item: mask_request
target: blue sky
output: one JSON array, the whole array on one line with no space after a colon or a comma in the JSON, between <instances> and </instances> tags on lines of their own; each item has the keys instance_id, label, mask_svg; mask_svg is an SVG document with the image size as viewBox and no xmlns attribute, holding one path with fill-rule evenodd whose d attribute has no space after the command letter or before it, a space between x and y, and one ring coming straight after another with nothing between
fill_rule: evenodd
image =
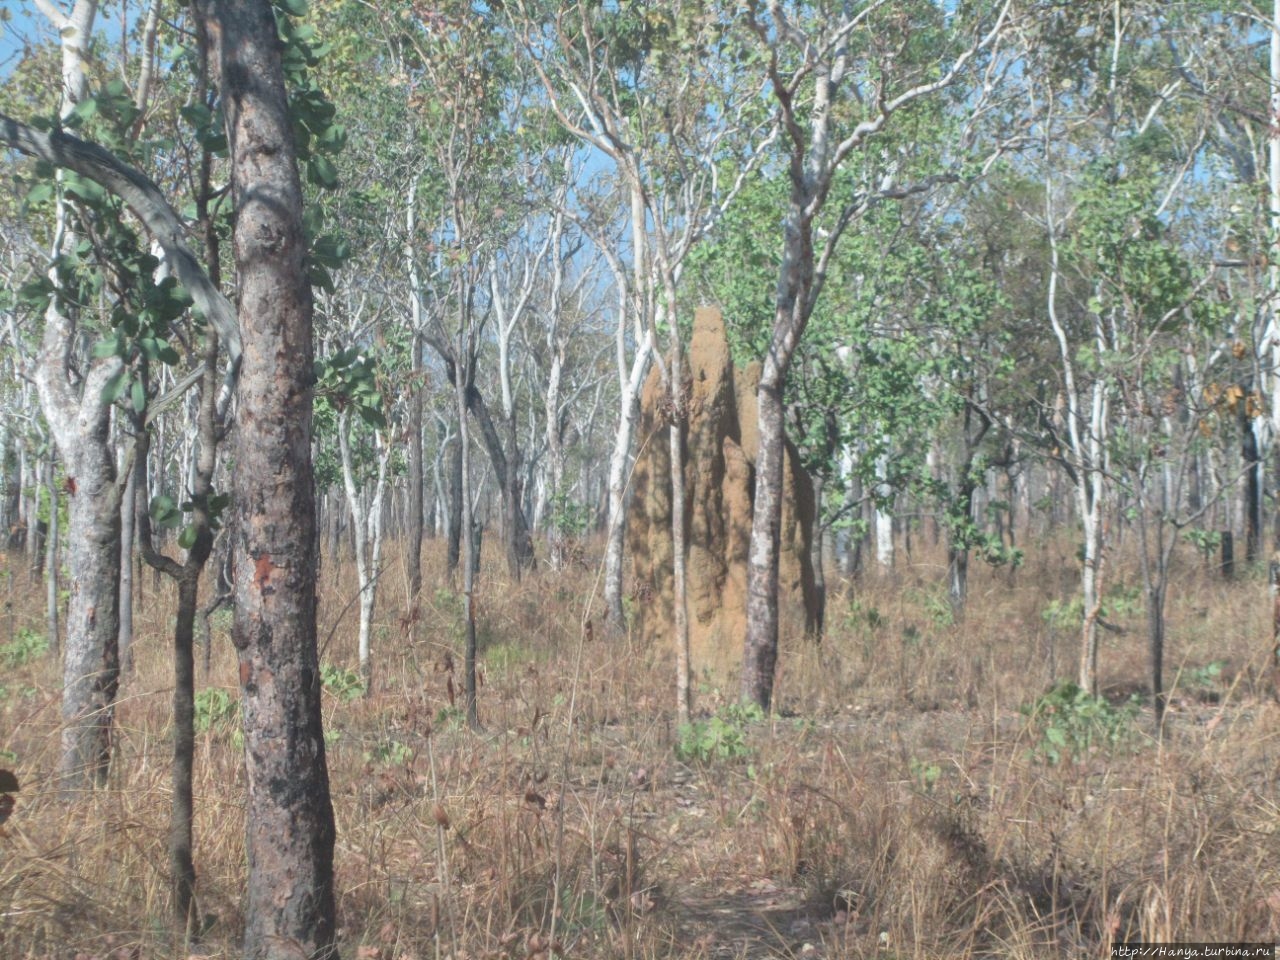
<instances>
[{"instance_id":1,"label":"blue sky","mask_svg":"<svg viewBox=\"0 0 1280 960\"><path fill-rule=\"evenodd\" d=\"M43 17L39 14L31 0L0 0L0 7L8 19L0 23L0 76L7 76L21 57L24 40L34 40L42 36L51 37L52 33Z\"/></svg>"}]
</instances>

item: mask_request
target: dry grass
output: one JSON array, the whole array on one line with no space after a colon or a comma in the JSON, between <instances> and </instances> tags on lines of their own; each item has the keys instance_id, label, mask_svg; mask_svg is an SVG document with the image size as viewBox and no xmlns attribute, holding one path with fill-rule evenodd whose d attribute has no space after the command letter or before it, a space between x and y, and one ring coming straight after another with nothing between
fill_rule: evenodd
<instances>
[{"instance_id":1,"label":"dry grass","mask_svg":"<svg viewBox=\"0 0 1280 960\"><path fill-rule=\"evenodd\" d=\"M1277 709L1263 684L1270 610L1261 576L1225 583L1186 561L1171 592L1169 674L1178 676L1168 738L1154 744L1144 712L1115 751L1095 749L1056 765L1032 757L1040 735L1020 709L1075 670L1075 637L1043 618L1051 600L1070 600L1075 581L1069 545L1052 542L1031 547L1027 566L1016 574L975 569L967 617L952 623L941 593L942 567L919 551L893 578L832 591L822 646L788 640L779 681L779 717L746 726L738 757L688 765L677 761L668 655L582 631L590 574L544 571L516 585L486 568L481 594L483 735L467 733L449 696L450 664L459 662L458 601L450 589L432 587L410 618L398 569L384 576L374 694L365 699L324 698L339 841L336 860L344 957L385 960L461 957L807 957L1103 957L1109 940L1269 940L1280 938L1280 840L1277 836ZM7 958L234 956L241 921L243 788L233 724L217 725L199 737L196 779L198 892L209 930L198 949L174 941L167 922L168 630L172 597L146 578L134 671L123 687L112 786L68 807L49 788L58 740L58 684L49 657L8 669L0 677L0 747L24 784L16 811L0 840L0 954ZM1121 599L1110 619L1126 632L1104 636L1104 681L1119 697L1143 685L1142 610ZM353 575L323 575L321 631L325 663L354 668ZM39 629L38 594L18 571L1 582L0 644L24 626ZM234 692L235 662L221 622L207 685ZM1115 581L1137 582L1122 556Z\"/></svg>"}]
</instances>

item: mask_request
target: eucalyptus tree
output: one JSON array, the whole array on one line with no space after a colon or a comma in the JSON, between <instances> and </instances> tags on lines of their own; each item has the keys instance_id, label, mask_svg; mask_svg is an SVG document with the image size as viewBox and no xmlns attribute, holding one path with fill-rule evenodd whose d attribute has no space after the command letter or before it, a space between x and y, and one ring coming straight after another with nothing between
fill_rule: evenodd
<instances>
[{"instance_id":1,"label":"eucalyptus tree","mask_svg":"<svg viewBox=\"0 0 1280 960\"><path fill-rule=\"evenodd\" d=\"M616 626L622 626L622 555L626 478L641 392L651 362L657 361L668 397L672 508L675 649L677 660L677 704L682 718L688 713L688 638L684 580L685 544L683 445L684 381L682 366L680 287L687 257L725 210L774 137L768 117L761 114L755 85L739 67L742 42L734 9L695 1L661 8L610 8L582 1L566 7L523 1L510 7L510 14L543 85L548 107L564 130L613 167L627 225L620 248L605 251L625 300L619 316L619 425L611 459L605 577L606 617ZM627 364L623 325L635 327L634 355ZM671 344L665 362L657 352L660 329L665 327Z\"/></svg>"},{"instance_id":2,"label":"eucalyptus tree","mask_svg":"<svg viewBox=\"0 0 1280 960\"><path fill-rule=\"evenodd\" d=\"M73 190L54 199L55 228L53 234L42 346L35 376L42 407L77 493L72 497L68 532L70 589L64 671L62 754L60 768L64 790L75 791L94 783L104 784L110 759L111 726L118 683L119 574L120 564L120 499L114 454L110 442L110 405L102 393L121 373L121 362L114 356L96 359L80 377L71 371L71 353L76 337L75 294L68 295L69 278L57 268L78 245ZM97 11L97 0L77 0L69 16L50 4L43 9L59 33L62 63L60 116L65 122L89 95L85 56Z\"/></svg>"},{"instance_id":3,"label":"eucalyptus tree","mask_svg":"<svg viewBox=\"0 0 1280 960\"><path fill-rule=\"evenodd\" d=\"M832 198L837 173L850 157L869 148L898 115L941 95L964 78L974 77L971 100L954 108L975 112L995 86L1004 67L999 48L1010 10L1010 2L968 4L949 11L928 3L889 6L878 2L839 5L838 9L753 1L746 14L765 58L765 74L782 126L789 187L770 335L757 396L760 444L749 558L747 627L741 697L766 708L771 704L778 645L778 560L785 433L784 394L790 365L823 289L831 262L843 233L878 199L915 194L933 183L960 175L960 157L949 168L919 172L920 180L902 179L902 172L889 168L880 182Z\"/></svg>"},{"instance_id":4,"label":"eucalyptus tree","mask_svg":"<svg viewBox=\"0 0 1280 960\"><path fill-rule=\"evenodd\" d=\"M1246 555L1251 561L1259 556L1262 546L1266 492L1279 482L1266 474L1280 423L1280 340L1277 336L1276 306L1280 272L1264 251L1275 236L1280 215L1280 139L1274 123L1280 88L1280 7L1261 2L1188 3L1169 4L1161 19L1161 37L1170 54L1172 67L1205 113L1206 152L1214 158L1218 191L1202 200L1228 214L1216 219L1225 228L1216 259L1237 308L1234 341L1244 345L1253 364L1241 381L1244 392L1258 391L1267 402L1252 405L1244 417L1249 429L1243 436L1242 452L1246 465L1245 521ZM1264 64L1261 57L1264 46L1269 57Z\"/></svg>"},{"instance_id":5,"label":"eucalyptus tree","mask_svg":"<svg viewBox=\"0 0 1280 960\"><path fill-rule=\"evenodd\" d=\"M1029 212L1045 231L1050 246L1044 305L1057 346L1061 408L1049 421L1058 457L1075 485L1078 518L1082 531L1080 688L1097 693L1098 629L1105 589L1108 515L1116 504L1117 442L1131 432L1132 411L1124 404L1121 389L1129 365L1142 363L1161 325L1178 316L1199 287L1186 281L1178 258L1163 241L1159 221L1178 215L1178 199L1201 153L1206 131L1184 94L1185 82L1171 63L1159 33L1166 5L1133 4L1076 8L1023 33L1025 49L1039 51L1045 70L1025 78L1028 99L1035 104L1036 133L1042 138L1039 210ZM1098 219L1113 203L1125 209L1125 218ZM1150 614L1163 605L1149 595ZM1157 632L1151 635L1154 669ZM1153 273L1139 280L1138 273L1149 267ZM1137 192L1143 197L1136 207L1130 202Z\"/></svg>"},{"instance_id":6,"label":"eucalyptus tree","mask_svg":"<svg viewBox=\"0 0 1280 960\"><path fill-rule=\"evenodd\" d=\"M112 404L122 396L136 414L145 411L150 397L135 363L167 364L178 358L166 342L169 324L189 303L178 282L197 300L211 323L225 331L233 354L239 345L230 309L187 245L181 223L157 186L124 160L138 145L139 119L149 105L130 90L117 79L90 93L84 59L95 11L92 3L82 2L67 16L45 4L61 36L63 93L59 117L47 132L6 116L0 117L0 137L8 146L64 171L53 178L40 177L26 197L29 209L52 206L54 236L49 275L18 292L28 307L44 303L43 345L36 373L46 417L64 458L70 497L69 566L72 577L65 659L63 785L71 791L105 777L113 702L118 676L119 587L121 563L121 493L110 430ZM154 277L161 259L143 250L138 232L122 213L126 206L151 235L174 276L162 281ZM83 130L103 139L104 147L66 134L66 129ZM102 338L88 357L83 354L94 334ZM104 303L109 325L94 315Z\"/></svg>"}]
</instances>

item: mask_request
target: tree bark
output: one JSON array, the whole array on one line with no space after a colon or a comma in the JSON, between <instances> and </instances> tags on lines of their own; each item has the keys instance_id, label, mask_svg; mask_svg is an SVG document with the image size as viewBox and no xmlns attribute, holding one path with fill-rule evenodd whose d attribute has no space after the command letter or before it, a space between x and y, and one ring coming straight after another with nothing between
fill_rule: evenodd
<instances>
[{"instance_id":1,"label":"tree bark","mask_svg":"<svg viewBox=\"0 0 1280 960\"><path fill-rule=\"evenodd\" d=\"M120 611L119 650L122 672L129 675L132 665L133 618L133 590L134 584L133 551L135 539L135 520L138 485L140 481L144 491L143 502L145 506L146 475L145 470L129 469L121 507Z\"/></svg>"},{"instance_id":2,"label":"tree bark","mask_svg":"<svg viewBox=\"0 0 1280 960\"><path fill-rule=\"evenodd\" d=\"M412 363L412 387L408 423L408 484L406 538L405 547L410 604L416 606L422 586L422 572L421 557L424 534L424 499L425 481L423 435L423 421L424 407L421 354L423 345L416 330L411 337L413 354Z\"/></svg>"},{"instance_id":3,"label":"tree bark","mask_svg":"<svg viewBox=\"0 0 1280 960\"><path fill-rule=\"evenodd\" d=\"M421 559L424 513L424 451L423 446L424 384L423 351L425 346L423 335L421 280L417 268L415 249L417 176L411 184L406 201L406 237L404 253L410 281L410 312L412 318L410 336L411 359L410 387L411 391L408 424L408 514L406 528L406 562L410 604L416 608L422 585Z\"/></svg>"},{"instance_id":4,"label":"tree bark","mask_svg":"<svg viewBox=\"0 0 1280 960\"><path fill-rule=\"evenodd\" d=\"M90 786L105 784L109 766L114 705L119 680L118 619L120 567L120 499L113 452L108 448L110 408L98 399L111 372L107 364L93 368L85 382L83 401L73 429L57 431L68 478L69 496L68 563L70 596L67 613L64 670L62 754L59 766L63 794L73 794ZM54 374L46 369L41 373L61 377L61 370Z\"/></svg>"},{"instance_id":5,"label":"tree bark","mask_svg":"<svg viewBox=\"0 0 1280 960\"><path fill-rule=\"evenodd\" d=\"M203 0L199 6L217 46L236 215L234 250L240 293L238 314L243 345L235 452L235 618L232 638L238 653L247 783L246 824L249 877L245 903L246 925L243 955L252 960L281 960L285 957L329 958L336 955L333 856L335 833L321 715L321 691L316 632L317 526L311 451L313 400L313 299L304 269L303 203L283 76L277 24L267 0Z\"/></svg>"},{"instance_id":6,"label":"tree bark","mask_svg":"<svg viewBox=\"0 0 1280 960\"><path fill-rule=\"evenodd\" d=\"M46 630L50 650L56 652L60 650L59 619L59 495L56 483L56 459L52 452L47 463L47 489L50 502L50 511L46 547Z\"/></svg>"},{"instance_id":7,"label":"tree bark","mask_svg":"<svg viewBox=\"0 0 1280 960\"><path fill-rule=\"evenodd\" d=\"M446 571L451 578L456 571L461 558L463 522L463 468L460 436L454 436L447 451L447 486L448 498ZM460 424L465 414L461 414L458 419Z\"/></svg>"},{"instance_id":8,"label":"tree bark","mask_svg":"<svg viewBox=\"0 0 1280 960\"><path fill-rule=\"evenodd\" d=\"M785 449L784 410L782 392L783 375L770 352L765 362L757 395L758 411L759 450L756 463L756 482L748 564L747 628L741 688L742 700L756 704L766 711L771 708L778 647L778 611L779 553Z\"/></svg>"}]
</instances>

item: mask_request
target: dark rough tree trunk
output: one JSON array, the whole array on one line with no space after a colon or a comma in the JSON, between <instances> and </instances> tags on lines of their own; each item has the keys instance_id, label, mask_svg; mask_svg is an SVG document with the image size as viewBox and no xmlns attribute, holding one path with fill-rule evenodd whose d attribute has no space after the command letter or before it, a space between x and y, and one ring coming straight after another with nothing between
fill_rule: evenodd
<instances>
[{"instance_id":1,"label":"dark rough tree trunk","mask_svg":"<svg viewBox=\"0 0 1280 960\"><path fill-rule=\"evenodd\" d=\"M506 530L508 559L511 575L518 580L521 570L533 567L534 553L531 535L523 511L518 480L518 451L514 451L510 460L505 451L496 425L480 391L472 381L466 388L467 410L476 421L501 494Z\"/></svg>"},{"instance_id":2,"label":"dark rough tree trunk","mask_svg":"<svg viewBox=\"0 0 1280 960\"><path fill-rule=\"evenodd\" d=\"M1264 469L1254 425L1241 413L1242 439L1242 458L1245 470L1245 484L1246 562L1255 563L1261 555L1263 522L1262 483ZM1245 404L1240 404L1242 412Z\"/></svg>"},{"instance_id":3,"label":"dark rough tree trunk","mask_svg":"<svg viewBox=\"0 0 1280 960\"><path fill-rule=\"evenodd\" d=\"M455 435L447 452L447 481L448 503L447 532L447 573L451 578L456 571L460 561L462 548L461 544L463 517L463 496L461 443Z\"/></svg>"},{"instance_id":4,"label":"dark rough tree trunk","mask_svg":"<svg viewBox=\"0 0 1280 960\"><path fill-rule=\"evenodd\" d=\"M300 956L329 958L336 954L333 879L334 826L322 724L316 627L317 529L311 450L313 402L313 303L303 264L302 196L287 103L276 23L268 0L202 0L200 7L219 52L221 94L227 129L236 217L234 248L239 285L239 318L243 345L235 451L235 618L232 638L238 652L245 750L248 876L244 957L258 960Z\"/></svg>"},{"instance_id":5,"label":"dark rough tree trunk","mask_svg":"<svg viewBox=\"0 0 1280 960\"><path fill-rule=\"evenodd\" d=\"M198 412L198 446L189 498L191 504L190 523L195 536L182 563L159 553L153 544L148 503L144 495L137 499L134 524L139 551L145 562L176 581L178 594L173 636L174 680L173 706L174 724L171 772L172 790L169 849L174 927L189 941L199 938L200 929L193 850L194 801L193 782L195 739L195 670L194 645L201 575L212 552L214 536L210 506L220 429L217 406L219 341L212 328L206 333ZM145 491L150 436L144 424L138 424L138 441L130 484ZM208 215L202 202L201 217Z\"/></svg>"}]
</instances>

